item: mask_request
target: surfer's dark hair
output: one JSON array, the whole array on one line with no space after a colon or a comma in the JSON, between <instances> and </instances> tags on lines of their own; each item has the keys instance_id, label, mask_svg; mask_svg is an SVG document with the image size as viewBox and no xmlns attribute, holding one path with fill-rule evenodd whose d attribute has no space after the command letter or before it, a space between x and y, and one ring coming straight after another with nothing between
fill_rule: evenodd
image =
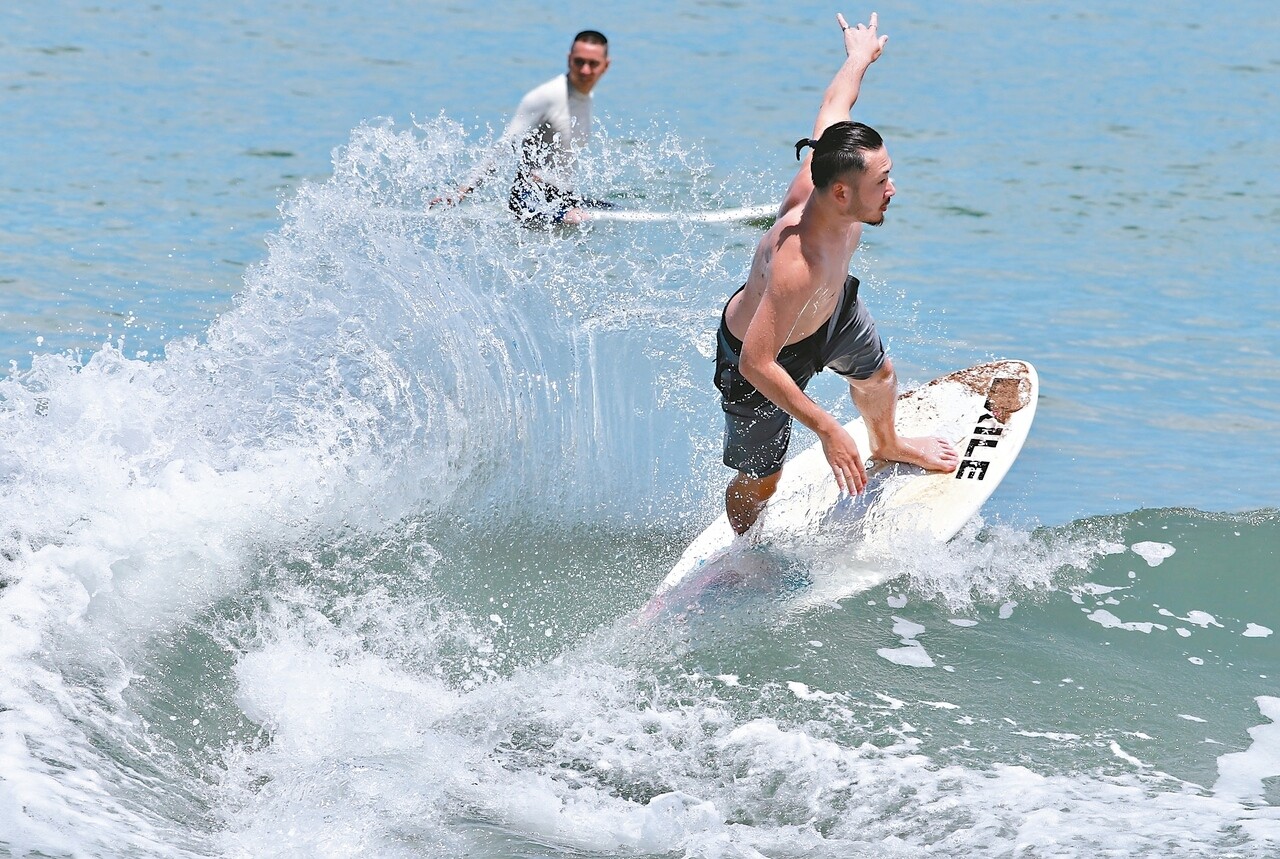
<instances>
[{"instance_id":1,"label":"surfer's dark hair","mask_svg":"<svg viewBox=\"0 0 1280 859\"><path fill-rule=\"evenodd\" d=\"M573 43L582 42L589 44L594 44L604 46L606 56L608 52L608 41L604 34L595 30L585 30L578 33L573 39Z\"/></svg>"},{"instance_id":2,"label":"surfer's dark hair","mask_svg":"<svg viewBox=\"0 0 1280 859\"><path fill-rule=\"evenodd\" d=\"M865 124L849 121L842 121L829 126L818 139L803 138L795 143L797 161L801 156L801 150L807 145L814 150L811 165L811 176L815 188L825 189L839 176L849 171L862 172L866 166L865 154L879 149L885 144L880 134Z\"/></svg>"}]
</instances>

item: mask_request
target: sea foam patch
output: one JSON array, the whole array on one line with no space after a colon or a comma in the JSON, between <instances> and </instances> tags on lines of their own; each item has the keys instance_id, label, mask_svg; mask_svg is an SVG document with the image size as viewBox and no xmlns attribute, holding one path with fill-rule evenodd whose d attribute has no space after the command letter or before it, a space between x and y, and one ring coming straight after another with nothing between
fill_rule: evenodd
<instances>
[{"instance_id":1,"label":"sea foam patch","mask_svg":"<svg viewBox=\"0 0 1280 859\"><path fill-rule=\"evenodd\" d=\"M1158 610L1161 615L1174 618L1200 627L1206 629L1211 626L1223 629L1223 625L1211 614L1207 612L1199 610L1193 610L1188 612L1186 616L1180 616L1164 608Z\"/></svg>"},{"instance_id":2,"label":"sea foam patch","mask_svg":"<svg viewBox=\"0 0 1280 859\"><path fill-rule=\"evenodd\" d=\"M1173 555L1176 551L1175 547L1169 544L1150 541L1143 541L1132 544L1131 548L1134 553L1142 557L1150 567L1157 567L1165 560Z\"/></svg>"},{"instance_id":3,"label":"sea foam patch","mask_svg":"<svg viewBox=\"0 0 1280 859\"><path fill-rule=\"evenodd\" d=\"M1098 609L1087 614L1087 619L1106 628L1140 632L1149 634L1154 630L1168 630L1167 626L1152 622L1125 622L1108 610Z\"/></svg>"},{"instance_id":4,"label":"sea foam patch","mask_svg":"<svg viewBox=\"0 0 1280 859\"><path fill-rule=\"evenodd\" d=\"M921 644L915 640L917 636L924 634L927 630L924 626L906 619L894 616L893 634L901 636L901 648L881 648L876 651L879 656L895 664L907 667L928 668L935 667L935 662Z\"/></svg>"},{"instance_id":5,"label":"sea foam patch","mask_svg":"<svg viewBox=\"0 0 1280 859\"><path fill-rule=\"evenodd\" d=\"M1264 797L1266 780L1280 777L1280 697L1261 696L1255 699L1261 713L1270 722L1248 729L1252 742L1246 750L1219 756L1217 763L1219 776L1213 788L1216 795L1241 800L1257 800Z\"/></svg>"}]
</instances>

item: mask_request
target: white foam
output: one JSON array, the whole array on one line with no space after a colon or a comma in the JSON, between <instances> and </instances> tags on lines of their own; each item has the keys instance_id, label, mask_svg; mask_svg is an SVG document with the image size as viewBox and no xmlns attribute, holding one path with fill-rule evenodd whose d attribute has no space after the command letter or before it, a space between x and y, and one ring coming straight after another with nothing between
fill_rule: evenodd
<instances>
[{"instance_id":1,"label":"white foam","mask_svg":"<svg viewBox=\"0 0 1280 859\"><path fill-rule=\"evenodd\" d=\"M1273 630L1265 626L1253 623L1248 623L1246 628L1242 634L1245 637L1255 637L1257 638L1268 637L1273 634Z\"/></svg>"},{"instance_id":2,"label":"white foam","mask_svg":"<svg viewBox=\"0 0 1280 859\"><path fill-rule=\"evenodd\" d=\"M935 667L935 663L923 646L916 643L911 645L895 648L883 648L877 649L876 653L888 661L898 665L907 667L928 668Z\"/></svg>"},{"instance_id":3,"label":"white foam","mask_svg":"<svg viewBox=\"0 0 1280 859\"><path fill-rule=\"evenodd\" d=\"M922 539L909 545L894 545L891 550L866 561L897 576L906 576L911 582L911 595L940 599L953 613L970 613L975 604L1009 605L1009 595L1021 591L1041 591L1052 588L1059 572L1065 567L1088 568L1101 550L1096 542L1068 534L1011 527L998 522L983 522L976 516L955 538L944 544Z\"/></svg>"},{"instance_id":4,"label":"white foam","mask_svg":"<svg viewBox=\"0 0 1280 859\"><path fill-rule=\"evenodd\" d=\"M202 815L182 806L203 801L200 788L168 783L185 775L164 757L171 752L167 730L154 739L124 694L148 667L158 640L184 647L180 633L218 602L244 591L256 562L344 527L385 528L384 516L398 517L404 497L382 498L382 474L357 435L340 432L344 421L312 413L309 430L257 436L242 424L263 419L261 392L236 387L215 350L176 341L166 362L152 364L126 359L115 347L105 346L81 365L60 356L35 356L30 371L0 380L0 468L5 484L0 500L4 537L22 548L6 558L6 586L0 589L0 697L7 736L28 738L0 752L0 807L14 788L25 794L21 821L0 816L0 832L15 845L28 838L31 852L64 855L155 855L174 820ZM186 713L164 720L198 737L209 721ZM163 775L139 777L131 768ZM268 374L269 357L258 356Z\"/></svg>"},{"instance_id":5,"label":"white foam","mask_svg":"<svg viewBox=\"0 0 1280 859\"><path fill-rule=\"evenodd\" d=\"M1109 611L1101 608L1088 614L1087 618L1091 621L1097 623L1106 628L1141 632L1149 635L1154 629L1167 630L1166 626L1150 622L1125 622Z\"/></svg>"},{"instance_id":6,"label":"white foam","mask_svg":"<svg viewBox=\"0 0 1280 859\"><path fill-rule=\"evenodd\" d=\"M1141 541L1130 546L1133 552L1144 558L1150 567L1159 566L1162 562L1175 553L1176 549L1171 545L1163 543L1148 541Z\"/></svg>"},{"instance_id":7,"label":"white foam","mask_svg":"<svg viewBox=\"0 0 1280 859\"><path fill-rule=\"evenodd\" d=\"M874 693L876 698L884 702L888 705L888 709L893 710L901 709L906 706L906 702L884 693Z\"/></svg>"},{"instance_id":8,"label":"white foam","mask_svg":"<svg viewBox=\"0 0 1280 859\"><path fill-rule=\"evenodd\" d=\"M830 693L819 690L813 690L807 684L796 681L788 681L786 685L797 699L811 701L831 701L843 698L844 696L838 693Z\"/></svg>"},{"instance_id":9,"label":"white foam","mask_svg":"<svg viewBox=\"0 0 1280 859\"><path fill-rule=\"evenodd\" d=\"M1206 612L1197 610L1193 610L1187 613L1185 617L1180 616L1164 608L1158 610L1161 615L1173 618L1205 628L1212 626L1223 628L1222 624L1218 622L1214 616Z\"/></svg>"},{"instance_id":10,"label":"white foam","mask_svg":"<svg viewBox=\"0 0 1280 859\"><path fill-rule=\"evenodd\" d=\"M1116 741L1110 741L1110 748L1113 754L1118 758L1134 766L1145 769L1148 765L1132 755L1123 750Z\"/></svg>"},{"instance_id":11,"label":"white foam","mask_svg":"<svg viewBox=\"0 0 1280 859\"><path fill-rule=\"evenodd\" d=\"M893 633L905 639L913 639L918 636L923 634L927 631L924 626L914 622L897 616L893 616L894 624L893 629Z\"/></svg>"},{"instance_id":12,"label":"white foam","mask_svg":"<svg viewBox=\"0 0 1280 859\"><path fill-rule=\"evenodd\" d=\"M1218 777L1213 789L1216 795L1237 800L1261 800L1265 795L1265 780L1280 776L1280 698L1265 696L1254 698L1261 713L1270 723L1248 729L1252 742L1246 750L1222 755L1217 760Z\"/></svg>"},{"instance_id":13,"label":"white foam","mask_svg":"<svg viewBox=\"0 0 1280 859\"><path fill-rule=\"evenodd\" d=\"M901 637L902 648L881 648L876 651L879 656L895 664L907 667L928 668L935 667L935 663L924 648L914 638L925 633L927 628L919 624L894 615L893 633Z\"/></svg>"},{"instance_id":14,"label":"white foam","mask_svg":"<svg viewBox=\"0 0 1280 859\"><path fill-rule=\"evenodd\" d=\"M1118 591L1129 590L1130 586L1108 586L1095 583L1084 583L1074 588L1081 593L1096 596L1109 594Z\"/></svg>"}]
</instances>

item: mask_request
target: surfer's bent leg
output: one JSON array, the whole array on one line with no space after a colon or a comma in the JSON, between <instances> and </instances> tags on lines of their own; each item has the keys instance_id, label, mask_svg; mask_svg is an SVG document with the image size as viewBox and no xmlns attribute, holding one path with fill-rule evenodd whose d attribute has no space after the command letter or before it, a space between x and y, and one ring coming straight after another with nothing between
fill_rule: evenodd
<instances>
[{"instance_id":1,"label":"surfer's bent leg","mask_svg":"<svg viewBox=\"0 0 1280 859\"><path fill-rule=\"evenodd\" d=\"M774 494L790 439L792 417L766 400L758 410L745 409L730 402L722 403L725 416L724 464L738 471L728 486L725 498L727 515L736 533L742 534L754 524L768 499Z\"/></svg>"},{"instance_id":2,"label":"surfer's bent leg","mask_svg":"<svg viewBox=\"0 0 1280 859\"><path fill-rule=\"evenodd\" d=\"M846 284L846 293L831 323L832 333L823 351L823 364L849 381L853 401L865 423L871 444L870 456L875 459L911 463L930 470L949 472L957 467L959 459L948 440L935 437L906 438L897 434L895 422L897 391L896 375L875 327L874 321L857 292L857 282L851 275Z\"/></svg>"},{"instance_id":3,"label":"surfer's bent leg","mask_svg":"<svg viewBox=\"0 0 1280 859\"><path fill-rule=\"evenodd\" d=\"M763 396L739 371L737 354L742 345L732 336L722 318L718 341L715 384L720 392L725 421L723 463L738 472L728 486L725 496L726 511L735 533L742 534L755 523L768 499L774 494L789 444L792 424L792 417Z\"/></svg>"},{"instance_id":4,"label":"surfer's bent leg","mask_svg":"<svg viewBox=\"0 0 1280 859\"><path fill-rule=\"evenodd\" d=\"M867 427L872 448L871 456L877 460L909 463L931 471L949 472L955 470L960 460L950 441L941 437L904 437L897 434L895 422L897 382L892 363L887 357L875 375L863 380L850 379L851 396Z\"/></svg>"},{"instance_id":5,"label":"surfer's bent leg","mask_svg":"<svg viewBox=\"0 0 1280 859\"><path fill-rule=\"evenodd\" d=\"M743 344L730 332L723 314L717 340L716 374L715 383L721 394L721 405L725 415L724 464L738 471L726 491L726 511L736 533L742 534L755 523L767 501L775 492L789 444L793 420L790 414L766 398L740 372L737 359ZM823 338L822 331L804 340L784 347L778 356L778 362L802 391L820 367L818 349Z\"/></svg>"}]
</instances>

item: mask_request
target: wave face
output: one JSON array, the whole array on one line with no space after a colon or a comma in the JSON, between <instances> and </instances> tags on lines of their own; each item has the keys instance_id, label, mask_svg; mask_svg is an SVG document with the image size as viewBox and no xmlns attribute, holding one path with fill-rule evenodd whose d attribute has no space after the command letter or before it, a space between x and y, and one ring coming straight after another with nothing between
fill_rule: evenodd
<instances>
[{"instance_id":1,"label":"wave face","mask_svg":"<svg viewBox=\"0 0 1280 859\"><path fill-rule=\"evenodd\" d=\"M1278 841L1275 598L1270 584L1280 514L1144 510L1045 528L977 521L946 548L910 547L861 578L836 557L701 612L638 627L633 615L719 502L718 409L708 395L710 337L724 297L740 282L755 231L740 225L599 225L576 231L526 232L509 222L496 186L472 206L427 212L425 203L471 161L461 129L444 118L410 131L362 125L335 158L332 178L299 191L230 311L152 363L104 347L82 364L47 354L0 383L0 847L17 856L569 856L1270 855ZM611 140L584 180L637 196L661 174L659 208L739 205L761 189L714 185L704 164L673 137Z\"/></svg>"}]
</instances>

